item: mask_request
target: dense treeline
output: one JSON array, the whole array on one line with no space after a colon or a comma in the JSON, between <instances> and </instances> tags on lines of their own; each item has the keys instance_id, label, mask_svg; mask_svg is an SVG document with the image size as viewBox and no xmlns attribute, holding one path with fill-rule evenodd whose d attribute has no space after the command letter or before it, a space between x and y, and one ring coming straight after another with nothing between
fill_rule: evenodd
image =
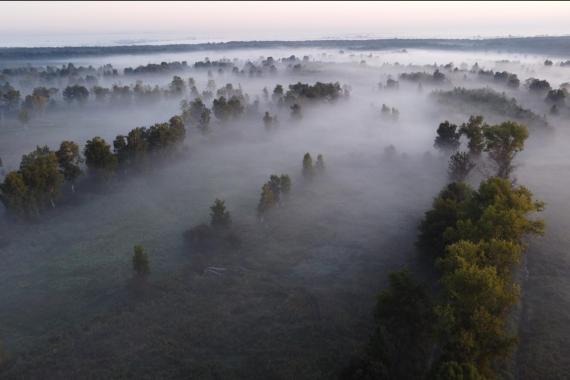
<instances>
[{"instance_id":1,"label":"dense treeline","mask_svg":"<svg viewBox=\"0 0 570 380\"><path fill-rule=\"evenodd\" d=\"M237 41L210 43L155 45L141 45L74 47L46 47L26 48L16 47L0 49L0 57L8 59L59 58L106 55L142 54L157 53L254 48L302 48L315 47L319 48L348 49L360 51L375 50L410 49L424 49L470 51L476 51L499 50L505 52L522 52L538 54L565 55L570 47L570 39L566 36L541 36L537 37L511 37L484 39L409 39L395 38L391 39L319 40L297 41Z\"/></svg>"},{"instance_id":2,"label":"dense treeline","mask_svg":"<svg viewBox=\"0 0 570 380\"><path fill-rule=\"evenodd\" d=\"M544 233L544 222L531 217L543 209L544 204L534 199L532 193L523 186L516 186L509 178L489 177L481 182L476 190L463 181L452 182L439 193L420 225L417 246L438 280L433 286L417 283L408 271L397 272L390 275L389 288L379 295L375 313L375 329L362 356L354 360L341 376L346 379L395 379L480 380L497 378L498 371L516 344L518 337L509 330L508 321L510 312L519 299L519 287L514 278L514 272L525 249L524 236ZM472 137L470 141L474 153L491 145L503 145L498 151L512 150L511 126L519 126L511 122L496 126L483 126L482 118L473 117L461 129L482 128L480 139ZM454 140L456 129L443 122L439 127L435 145L458 145ZM521 151L525 136L515 145ZM497 140L496 135L505 138Z\"/></svg>"},{"instance_id":3,"label":"dense treeline","mask_svg":"<svg viewBox=\"0 0 570 380\"><path fill-rule=\"evenodd\" d=\"M48 146L37 147L35 151L23 156L19 169L9 172L0 186L0 199L10 214L27 218L39 216L46 208L55 207L55 202L61 193L63 184L68 181L73 191L75 181L83 172L81 166L84 161L89 176L96 180L108 179L118 172L125 173L130 170L140 170L149 166L151 161L170 155L183 143L186 133L182 117L174 116L166 123L160 123L147 128L141 127L131 130L127 136L119 135L113 142L113 148L102 138L96 137L86 142L82 158L78 145L70 141L63 141L58 151L51 151Z\"/></svg>"},{"instance_id":4,"label":"dense treeline","mask_svg":"<svg viewBox=\"0 0 570 380\"><path fill-rule=\"evenodd\" d=\"M490 88L470 89L457 87L450 91L436 91L431 94L436 100L442 104L465 110L468 114L475 109L479 111L484 111L497 114L527 124L533 128L547 128L548 124L544 117L538 115L532 111L524 108L520 106L515 98L509 98L503 93L498 93Z\"/></svg>"},{"instance_id":5,"label":"dense treeline","mask_svg":"<svg viewBox=\"0 0 570 380\"><path fill-rule=\"evenodd\" d=\"M500 71L495 72L492 70L486 70L480 69L477 73L480 78L488 80L492 80L493 82L498 83L505 85L510 88L515 88L513 89L519 88L520 84L520 80L516 74L505 71L499 72Z\"/></svg>"},{"instance_id":6,"label":"dense treeline","mask_svg":"<svg viewBox=\"0 0 570 380\"><path fill-rule=\"evenodd\" d=\"M437 69L431 74L424 72L402 73L399 77L400 80L414 82L424 84L435 84L433 85L443 84L446 80L446 76Z\"/></svg>"},{"instance_id":7,"label":"dense treeline","mask_svg":"<svg viewBox=\"0 0 570 380\"><path fill-rule=\"evenodd\" d=\"M142 65L135 68L129 67L125 68L123 72L125 75L140 74L151 74L166 73L183 71L188 69L189 67L186 61L179 62L175 61L173 62L161 62L160 64L156 64L150 63L146 65Z\"/></svg>"}]
</instances>

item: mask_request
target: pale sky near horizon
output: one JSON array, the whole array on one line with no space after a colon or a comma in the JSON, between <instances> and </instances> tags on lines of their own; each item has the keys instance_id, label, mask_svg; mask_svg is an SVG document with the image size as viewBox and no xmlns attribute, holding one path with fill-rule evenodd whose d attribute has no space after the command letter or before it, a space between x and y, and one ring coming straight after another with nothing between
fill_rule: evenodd
<instances>
[{"instance_id":1,"label":"pale sky near horizon","mask_svg":"<svg viewBox=\"0 0 570 380\"><path fill-rule=\"evenodd\" d=\"M21 35L118 34L145 35L166 33L183 37L220 38L236 40L299 39L341 37L433 37L456 38L480 36L485 37L501 36L570 35L570 2L464 2L460 3L436 2L294 2L132 2L0 2L0 34L4 35L3 42Z\"/></svg>"}]
</instances>

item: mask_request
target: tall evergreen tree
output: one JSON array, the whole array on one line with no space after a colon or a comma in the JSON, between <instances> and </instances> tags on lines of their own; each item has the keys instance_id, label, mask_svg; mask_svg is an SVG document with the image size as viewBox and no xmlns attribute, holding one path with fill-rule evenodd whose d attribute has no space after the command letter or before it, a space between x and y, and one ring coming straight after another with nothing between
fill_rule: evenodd
<instances>
[{"instance_id":1,"label":"tall evergreen tree","mask_svg":"<svg viewBox=\"0 0 570 380\"><path fill-rule=\"evenodd\" d=\"M307 152L304 156L303 158L302 167L302 172L303 176L307 179L309 179L313 178L314 174L314 170L313 163L311 155Z\"/></svg>"},{"instance_id":2,"label":"tall evergreen tree","mask_svg":"<svg viewBox=\"0 0 570 380\"><path fill-rule=\"evenodd\" d=\"M215 199L214 204L210 207L211 213L210 211L211 220L210 225L215 228L221 228L219 227L228 228L231 224L231 217L229 211L227 211L225 205L225 201L219 199Z\"/></svg>"}]
</instances>

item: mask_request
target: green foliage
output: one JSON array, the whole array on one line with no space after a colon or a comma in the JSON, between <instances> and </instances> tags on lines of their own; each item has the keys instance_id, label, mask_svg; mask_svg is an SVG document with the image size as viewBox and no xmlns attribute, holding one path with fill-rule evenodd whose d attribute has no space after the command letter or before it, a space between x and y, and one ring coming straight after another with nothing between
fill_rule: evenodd
<instances>
[{"instance_id":1,"label":"green foliage","mask_svg":"<svg viewBox=\"0 0 570 380\"><path fill-rule=\"evenodd\" d=\"M447 120L439 125L436 138L434 142L434 147L444 152L448 153L457 150L460 144L460 134L457 125L449 123Z\"/></svg>"},{"instance_id":2,"label":"green foliage","mask_svg":"<svg viewBox=\"0 0 570 380\"><path fill-rule=\"evenodd\" d=\"M172 80L169 85L170 92L173 94L179 95L183 93L184 92L186 88L186 84L185 82L182 78L178 76L174 76Z\"/></svg>"},{"instance_id":3,"label":"green foliage","mask_svg":"<svg viewBox=\"0 0 570 380\"><path fill-rule=\"evenodd\" d=\"M468 176L471 171L476 165L473 161L468 153L464 152L456 152L450 156L448 171L449 178L453 181L464 181Z\"/></svg>"},{"instance_id":4,"label":"green foliage","mask_svg":"<svg viewBox=\"0 0 570 380\"><path fill-rule=\"evenodd\" d=\"M391 273L389 279L389 288L385 290L379 295L375 311L375 329L363 357L357 363L353 363L342 375L342 379L419 379L424 377L428 370L435 329L435 316L432 301L426 292L425 286L415 282L407 270Z\"/></svg>"},{"instance_id":5,"label":"green foliage","mask_svg":"<svg viewBox=\"0 0 570 380\"><path fill-rule=\"evenodd\" d=\"M424 72L402 73L399 77L400 80L420 83L429 84L435 85L444 83L446 79L444 74L440 72L440 71L436 69L433 74L431 74Z\"/></svg>"},{"instance_id":6,"label":"green foliage","mask_svg":"<svg viewBox=\"0 0 570 380\"><path fill-rule=\"evenodd\" d=\"M391 377L401 379L414 379L420 377L427 369L432 342L432 337L434 325L434 317L432 301L426 293L424 285L415 282L408 271L390 273L389 279L390 287L379 295L375 313L376 332L372 339L370 350L371 355L386 359L385 364ZM410 360L404 361L399 359L405 355Z\"/></svg>"},{"instance_id":7,"label":"green foliage","mask_svg":"<svg viewBox=\"0 0 570 380\"><path fill-rule=\"evenodd\" d=\"M491 126L487 126L483 131L485 138L485 151L489 153L490 158L497 164L497 176L504 178L508 178L513 169L512 162L516 154L524 148L524 143L528 136L528 129L523 125L511 121L507 121L497 125Z\"/></svg>"},{"instance_id":8,"label":"green foliage","mask_svg":"<svg viewBox=\"0 0 570 380\"><path fill-rule=\"evenodd\" d=\"M25 216L33 213L36 208L35 200L32 197L21 173L17 171L11 171L6 176L3 183L0 186L0 199L8 211L16 215Z\"/></svg>"},{"instance_id":9,"label":"green foliage","mask_svg":"<svg viewBox=\"0 0 570 380\"><path fill-rule=\"evenodd\" d=\"M184 121L192 124L199 128L200 130L205 132L209 126L211 115L211 111L206 107L201 98L195 98L191 103L183 102L182 109L182 117Z\"/></svg>"},{"instance_id":10,"label":"green foliage","mask_svg":"<svg viewBox=\"0 0 570 380\"><path fill-rule=\"evenodd\" d=\"M459 129L459 133L466 136L468 139L468 146L470 155L476 158L480 156L484 148L484 140L483 129L486 128L486 124L483 123L483 116L470 116L468 123L463 123Z\"/></svg>"},{"instance_id":11,"label":"green foliage","mask_svg":"<svg viewBox=\"0 0 570 380\"><path fill-rule=\"evenodd\" d=\"M71 86L67 86L63 92L63 96L65 100L69 103L76 102L82 104L86 102L89 96L89 91L86 87L79 85L75 85Z\"/></svg>"},{"instance_id":12,"label":"green foliage","mask_svg":"<svg viewBox=\"0 0 570 380\"><path fill-rule=\"evenodd\" d=\"M148 128L142 127L138 127L131 130L127 136L118 135L113 142L114 152L114 156L117 164L124 168L129 166L139 169L143 169L149 166L151 156L167 156L176 150L176 149L184 140L186 135L186 131L182 117L178 116L174 116L166 123L158 123Z\"/></svg>"},{"instance_id":13,"label":"green foliage","mask_svg":"<svg viewBox=\"0 0 570 380\"><path fill-rule=\"evenodd\" d=\"M286 195L289 194L289 193L291 189L291 180L289 176L290 175L282 174L280 177L280 189L282 193Z\"/></svg>"},{"instance_id":14,"label":"green foliage","mask_svg":"<svg viewBox=\"0 0 570 380\"><path fill-rule=\"evenodd\" d=\"M35 151L23 156L21 161L19 170L10 172L6 177L0 188L1 191L0 198L9 211L21 216L33 216L38 214L47 207L55 207L54 201L58 196L64 180L64 175L60 172L58 159L56 153L52 151L46 146L42 147L37 147Z\"/></svg>"},{"instance_id":15,"label":"green foliage","mask_svg":"<svg viewBox=\"0 0 570 380\"><path fill-rule=\"evenodd\" d=\"M547 102L557 104L564 104L567 94L564 90L560 89L555 89L557 90L550 90L547 94L545 100Z\"/></svg>"},{"instance_id":16,"label":"green foliage","mask_svg":"<svg viewBox=\"0 0 570 380\"><path fill-rule=\"evenodd\" d=\"M114 155L116 156L119 165L124 165L127 161L129 157L128 145L126 136L122 135L118 135L113 142Z\"/></svg>"},{"instance_id":17,"label":"green foliage","mask_svg":"<svg viewBox=\"0 0 570 380\"><path fill-rule=\"evenodd\" d=\"M117 166L117 157L113 155L108 144L100 137L95 137L92 139L87 141L84 150L85 162L90 172L98 176L108 178L114 174Z\"/></svg>"},{"instance_id":18,"label":"green foliage","mask_svg":"<svg viewBox=\"0 0 570 380\"><path fill-rule=\"evenodd\" d=\"M242 104L242 100L236 96L232 96L228 101L223 95L217 99L214 99L212 108L213 112L217 119L221 121L226 121L230 119L234 119L242 115L244 111L244 107Z\"/></svg>"},{"instance_id":19,"label":"green foliage","mask_svg":"<svg viewBox=\"0 0 570 380\"><path fill-rule=\"evenodd\" d=\"M291 187L291 180L289 176L285 174L279 176L274 174L270 176L270 180L262 186L260 200L258 206L258 216L262 215L271 208L280 203L281 199L281 195L285 195L289 194Z\"/></svg>"},{"instance_id":20,"label":"green foliage","mask_svg":"<svg viewBox=\"0 0 570 380\"><path fill-rule=\"evenodd\" d=\"M150 267L148 255L144 252L144 248L140 245L134 245L134 252L132 260L133 269L137 275L142 276L147 276L150 272Z\"/></svg>"},{"instance_id":21,"label":"green foliage","mask_svg":"<svg viewBox=\"0 0 570 380\"><path fill-rule=\"evenodd\" d=\"M56 154L58 160L59 166L63 174L65 179L72 182L83 173L81 169L80 165L82 161L79 150L79 146L75 142L69 141L63 141L60 145L60 147Z\"/></svg>"},{"instance_id":22,"label":"green foliage","mask_svg":"<svg viewBox=\"0 0 570 380\"><path fill-rule=\"evenodd\" d=\"M262 215L275 205L276 205L277 201L276 201L274 193L270 183L266 183L262 186L260 200L257 209L258 215Z\"/></svg>"},{"instance_id":23,"label":"green foliage","mask_svg":"<svg viewBox=\"0 0 570 380\"><path fill-rule=\"evenodd\" d=\"M465 206L474 194L473 190L466 184L462 182L454 182L446 186L434 200L431 210L427 211L424 218L420 224L419 229L418 247L432 256L436 257L442 255L448 242L444 233L450 228L456 225L460 218L464 216L467 207Z\"/></svg>"},{"instance_id":24,"label":"green foliage","mask_svg":"<svg viewBox=\"0 0 570 380\"><path fill-rule=\"evenodd\" d=\"M525 81L525 85L526 85L530 92L540 93L544 93L552 89L549 82L545 80L542 80L534 78L530 78Z\"/></svg>"},{"instance_id":25,"label":"green foliage","mask_svg":"<svg viewBox=\"0 0 570 380\"><path fill-rule=\"evenodd\" d=\"M36 150L27 155L24 155L20 164L20 172L30 192L30 196L34 199L38 207L41 209L45 207L49 204L53 206L53 201L58 194L64 179L59 170L59 164L55 152L49 150L47 146L42 147L37 147Z\"/></svg>"},{"instance_id":26,"label":"green foliage","mask_svg":"<svg viewBox=\"0 0 570 380\"><path fill-rule=\"evenodd\" d=\"M327 83L317 82L313 85L306 84L299 82L289 86L289 89L285 95L285 98L289 104L305 100L334 100L341 96L343 92L339 83Z\"/></svg>"},{"instance_id":27,"label":"green foliage","mask_svg":"<svg viewBox=\"0 0 570 380\"><path fill-rule=\"evenodd\" d=\"M270 179L268 183L270 185L273 196L276 203L280 203L281 187L281 181L279 176L273 174L273 175L270 176Z\"/></svg>"},{"instance_id":28,"label":"green foliage","mask_svg":"<svg viewBox=\"0 0 570 380\"><path fill-rule=\"evenodd\" d=\"M4 103L7 110L13 110L17 109L20 104L20 98L21 96L20 91L17 90L7 82L0 84L0 99L1 103Z\"/></svg>"},{"instance_id":29,"label":"green foliage","mask_svg":"<svg viewBox=\"0 0 570 380\"><path fill-rule=\"evenodd\" d=\"M534 220L529 217L544 208L543 203L534 200L532 194L524 186L515 186L507 179L492 177L481 183L478 190L474 191L463 183L453 183L447 186L434 201L432 210L428 211L420 226L419 246L425 252L436 257L436 265L441 274L441 303L435 308L438 319L438 340L442 350L443 363L435 370L435 378L447 379L464 378L495 378L495 363L509 354L518 339L507 330L507 319L512 306L518 302L519 288L512 280L512 273L524 250L523 239L526 235L543 233L544 225L543 220Z\"/></svg>"},{"instance_id":30,"label":"green foliage","mask_svg":"<svg viewBox=\"0 0 570 380\"><path fill-rule=\"evenodd\" d=\"M272 94L272 98L273 102L278 103L276 104L281 104L283 100L284 90L282 85L278 84L277 84Z\"/></svg>"},{"instance_id":31,"label":"green foliage","mask_svg":"<svg viewBox=\"0 0 570 380\"><path fill-rule=\"evenodd\" d=\"M210 211L211 220L210 225L215 228L228 228L231 224L231 218L230 214L226 209L224 200L216 199L213 204L210 208L211 212Z\"/></svg>"},{"instance_id":32,"label":"green foliage","mask_svg":"<svg viewBox=\"0 0 570 380\"><path fill-rule=\"evenodd\" d=\"M528 136L528 129L523 125L510 121L495 125L485 124L481 116L471 116L468 122L461 125L458 132L456 126L447 122L441 123L437 131L434 147L447 152L456 150L460 144L460 136L465 135L468 139L469 154L456 152L451 156L449 166L449 173L451 180L458 181L464 180L477 163L473 160L480 160L482 152L488 153L484 158L489 158L496 167L496 175L502 178L508 178L512 172L514 167L512 163L517 153L524 149L524 143Z\"/></svg>"}]
</instances>

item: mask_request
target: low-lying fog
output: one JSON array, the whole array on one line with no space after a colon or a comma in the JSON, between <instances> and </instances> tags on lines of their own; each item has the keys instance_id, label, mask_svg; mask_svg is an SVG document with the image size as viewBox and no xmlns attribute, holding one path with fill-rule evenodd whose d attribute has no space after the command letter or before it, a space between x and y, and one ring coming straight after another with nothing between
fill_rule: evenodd
<instances>
[{"instance_id":1,"label":"low-lying fog","mask_svg":"<svg viewBox=\"0 0 570 380\"><path fill-rule=\"evenodd\" d=\"M139 378L332 378L369 336L376 293L385 286L388 272L416 262L417 224L447 180L447 159L432 147L437 127L444 119L459 123L480 112L492 123L510 118L477 105L443 105L434 98L431 91L490 87L547 120L547 133L532 127L525 149L516 159L515 177L545 203L546 236L532 239L523 271L523 298L518 317L521 337L513 379L554 378L570 370L570 278L569 234L570 111L565 105L556 116L549 114L550 105L524 88L526 78L546 79L554 90L570 79L570 67L543 65L548 57L493 53L423 51L361 52L308 49L246 50L180 54L117 56L34 62L33 66L72 64L80 66L112 64L121 75L100 80L98 86L134 85L137 79L165 89L176 74L186 81L192 76L200 93L212 78L218 89L229 83L259 102L258 114L222 124L213 115L208 135L188 125L184 155L138 174L113 180L103 188L78 187L76 194L31 224L0 216L0 342L10 355L23 355L5 378L106 378L122 373ZM141 126L147 127L181 113L180 103L189 93L148 104L98 104L91 98L84 106L66 105L32 118L27 125L7 119L0 128L0 155L5 173L18 168L21 157L42 144L56 150L62 140L73 140L83 147L87 140L98 135L111 144L115 136ZM184 240L183 233L195 225L209 220L209 208L216 197L225 201L242 244L230 252L217 246L198 255ZM289 106L280 108L263 99L263 87L271 94L276 85L320 82L347 84L351 95L332 102L302 105L302 120L293 120ZM248 59L257 64L262 57L285 58L308 56L297 70L279 62L277 72L251 76L192 68L194 61L231 59L240 69ZM255 217L261 187L273 173L292 177L291 196L263 224ZM142 296L130 293L132 245L142 244L150 256L149 290ZM162 62L187 61L190 69L162 74L123 76L123 68ZM400 81L397 88L386 88L386 81L402 73L421 72L432 74L437 67L448 81L439 86ZM480 69L516 73L521 85L517 90L487 80L470 71L476 63ZM304 180L301 170L304 152L323 155L327 171L313 181ZM279 124L268 130L261 119L266 110L277 115ZM27 96L32 88L23 81L11 84ZM381 113L382 104L399 110L397 117ZM209 267L226 268L214 274L204 270ZM450 62L458 71L442 67ZM14 61L3 67L18 67Z\"/></svg>"}]
</instances>

